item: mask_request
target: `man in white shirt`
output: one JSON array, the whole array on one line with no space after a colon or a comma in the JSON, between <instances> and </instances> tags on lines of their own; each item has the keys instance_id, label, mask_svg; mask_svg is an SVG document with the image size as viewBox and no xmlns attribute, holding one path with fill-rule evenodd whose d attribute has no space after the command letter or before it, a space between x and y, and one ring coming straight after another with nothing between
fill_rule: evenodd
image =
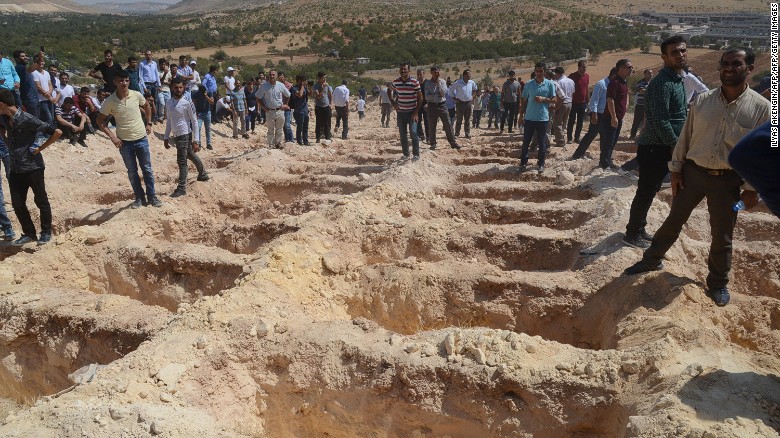
<instances>
[{"instance_id":1,"label":"man in white shirt","mask_svg":"<svg viewBox=\"0 0 780 438\"><path fill-rule=\"evenodd\" d=\"M685 91L686 97L687 102L690 104L694 96L709 91L708 87L700 81L690 68L686 69L688 70L683 70L683 83Z\"/></svg>"},{"instance_id":2,"label":"man in white shirt","mask_svg":"<svg viewBox=\"0 0 780 438\"><path fill-rule=\"evenodd\" d=\"M560 92L559 96L561 97L553 115L552 132L554 136L556 146L561 147L565 146L566 142L565 130L568 124L568 120L572 107L572 99L575 89L574 81L564 75L564 69L561 65L554 69L554 80Z\"/></svg>"},{"instance_id":3,"label":"man in white shirt","mask_svg":"<svg viewBox=\"0 0 780 438\"><path fill-rule=\"evenodd\" d=\"M190 96L190 84L194 77L193 70L187 62L187 56L181 55L179 58L179 64L177 69L177 73L180 78L184 81L185 93L188 99Z\"/></svg>"},{"instance_id":4,"label":"man in white shirt","mask_svg":"<svg viewBox=\"0 0 780 438\"><path fill-rule=\"evenodd\" d=\"M465 138L470 138L470 121L472 117L473 97L478 88L475 82L471 78L471 73L470 69L465 69L461 77L449 88L448 93L455 99L456 107L456 113L455 136L459 136L461 126L465 117L466 122L464 125Z\"/></svg>"},{"instance_id":5,"label":"man in white shirt","mask_svg":"<svg viewBox=\"0 0 780 438\"><path fill-rule=\"evenodd\" d=\"M343 80L342 84L333 90L333 101L336 112L336 120L334 132L338 131L342 118L343 120L343 124L342 139L348 139L348 130L349 102L350 92L347 86L347 81Z\"/></svg>"},{"instance_id":6,"label":"man in white shirt","mask_svg":"<svg viewBox=\"0 0 780 438\"><path fill-rule=\"evenodd\" d=\"M34 70L30 72L34 80L35 85L38 92L39 108L39 119L44 122L51 123L54 121L54 102L52 82L49 72L44 69L45 61L41 53L33 56L33 66Z\"/></svg>"},{"instance_id":7,"label":"man in white shirt","mask_svg":"<svg viewBox=\"0 0 780 438\"><path fill-rule=\"evenodd\" d=\"M284 144L282 142L284 134L283 130L285 118L283 112L289 108L287 104L290 97L290 93L283 83L276 81L277 75L276 70L271 70L268 74L268 81L261 86L256 93L257 103L266 112L268 130L267 137L269 148L275 148L282 149Z\"/></svg>"},{"instance_id":8,"label":"man in white shirt","mask_svg":"<svg viewBox=\"0 0 780 438\"><path fill-rule=\"evenodd\" d=\"M196 60L191 60L190 63L190 67L192 71L192 73L193 79L189 81L189 87L190 93L193 89L194 91L195 86L201 83L201 78L199 73L196 69L196 64L197 66Z\"/></svg>"},{"instance_id":9,"label":"man in white shirt","mask_svg":"<svg viewBox=\"0 0 780 438\"><path fill-rule=\"evenodd\" d=\"M380 90L379 100L381 109L381 118L380 123L382 127L389 127L389 124L392 111L392 105L391 100L388 93L388 87L389 83L386 83Z\"/></svg>"},{"instance_id":10,"label":"man in white shirt","mask_svg":"<svg viewBox=\"0 0 780 438\"><path fill-rule=\"evenodd\" d=\"M69 74L65 72L61 72L59 75L60 79L59 89L57 95L57 106L62 106L65 98L70 97L74 97L76 93L72 85L69 84Z\"/></svg>"},{"instance_id":11,"label":"man in white shirt","mask_svg":"<svg viewBox=\"0 0 780 438\"><path fill-rule=\"evenodd\" d=\"M224 78L224 83L228 92L230 92L234 90L235 86L235 80L236 80L234 75L235 70L232 66L227 68L227 74Z\"/></svg>"},{"instance_id":12,"label":"man in white shirt","mask_svg":"<svg viewBox=\"0 0 780 438\"><path fill-rule=\"evenodd\" d=\"M169 141L172 133L177 152L177 162L179 169L179 175L177 189L169 196L176 197L186 195L186 187L188 171L187 164L187 159L193 162L198 172L197 181L206 181L210 179L204 168L203 163L195 153L199 150L200 134L194 104L188 99L184 97L185 91L184 80L178 77L172 79L170 85L172 96L166 103L166 110L167 118L164 139L164 145L166 149L170 148Z\"/></svg>"}]
</instances>

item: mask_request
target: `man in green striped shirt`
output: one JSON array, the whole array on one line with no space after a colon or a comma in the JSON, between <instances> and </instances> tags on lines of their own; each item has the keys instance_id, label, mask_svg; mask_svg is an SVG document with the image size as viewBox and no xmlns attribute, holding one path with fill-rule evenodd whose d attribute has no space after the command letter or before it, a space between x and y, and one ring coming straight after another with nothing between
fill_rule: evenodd
<instances>
[{"instance_id":1,"label":"man in green striped shirt","mask_svg":"<svg viewBox=\"0 0 780 438\"><path fill-rule=\"evenodd\" d=\"M638 140L637 156L640 174L636 193L631 205L630 216L623 241L626 245L644 249L649 247L653 237L645 231L647 215L653 200L659 190L668 171L667 165L671 158L673 150L687 117L687 102L684 89L682 73L687 61L687 43L682 36L673 36L662 42L661 49L664 68L650 82L646 92L645 127Z\"/></svg>"}]
</instances>

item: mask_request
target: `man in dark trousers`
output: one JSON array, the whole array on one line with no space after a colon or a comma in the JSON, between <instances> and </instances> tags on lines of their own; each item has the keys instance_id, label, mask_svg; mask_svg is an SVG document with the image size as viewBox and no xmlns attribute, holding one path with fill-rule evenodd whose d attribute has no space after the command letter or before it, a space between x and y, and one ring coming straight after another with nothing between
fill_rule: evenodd
<instances>
[{"instance_id":1,"label":"man in dark trousers","mask_svg":"<svg viewBox=\"0 0 780 438\"><path fill-rule=\"evenodd\" d=\"M738 212L734 205L741 201L748 210L758 203L758 194L729 166L728 155L744 135L769 119L769 102L748 86L747 79L754 67L755 55L750 48L728 49L722 56L719 67L721 86L697 96L669 161L673 199L669 215L655 235L642 260L625 270L625 274L630 275L662 269L662 258L675 242L693 210L706 197L712 237L708 260L707 294L719 307L728 304L730 296L727 286L732 259L732 240Z\"/></svg>"},{"instance_id":2,"label":"man in dark trousers","mask_svg":"<svg viewBox=\"0 0 780 438\"><path fill-rule=\"evenodd\" d=\"M612 157L613 149L617 142L622 126L622 122L627 109L628 99L628 94L627 77L633 73L633 67L631 63L628 59L621 59L616 63L617 75L609 84L607 88L607 102L603 118L600 123L600 152L599 165L602 169L613 168Z\"/></svg>"},{"instance_id":3,"label":"man in dark trousers","mask_svg":"<svg viewBox=\"0 0 780 438\"><path fill-rule=\"evenodd\" d=\"M22 236L12 244L20 246L37 240L40 246L51 240L52 228L52 213L45 187L44 174L45 167L41 152L59 138L62 132L50 125L17 108L14 94L9 90L2 89L0 93L0 135L9 149L11 170L8 177L13 209L22 227ZM26 203L30 188L34 193L34 201L40 212L41 233L39 238ZM37 145L36 140L40 132L48 137L44 143Z\"/></svg>"},{"instance_id":4,"label":"man in dark trousers","mask_svg":"<svg viewBox=\"0 0 780 438\"><path fill-rule=\"evenodd\" d=\"M661 47L664 66L656 77L650 81L645 95L646 117L645 127L638 140L637 158L640 172L637 190L631 206L630 216L623 242L627 245L643 249L649 247L652 236L645 231L647 214L657 193L661 188L663 180L668 172L667 166L687 116L687 104L683 82L682 73L687 61L687 44L681 36L673 36L662 42Z\"/></svg>"}]
</instances>

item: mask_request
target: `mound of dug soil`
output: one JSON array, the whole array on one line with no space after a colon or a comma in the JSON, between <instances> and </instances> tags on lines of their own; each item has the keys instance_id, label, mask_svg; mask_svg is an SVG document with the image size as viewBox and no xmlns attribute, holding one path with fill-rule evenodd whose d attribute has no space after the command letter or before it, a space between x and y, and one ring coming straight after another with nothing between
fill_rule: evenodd
<instances>
[{"instance_id":1,"label":"mound of dug soil","mask_svg":"<svg viewBox=\"0 0 780 438\"><path fill-rule=\"evenodd\" d=\"M763 210L740 214L735 247L731 305L717 309L703 292L710 233L705 205L695 211L679 242L669 251L666 270L637 277L619 276L641 253L620 243L635 185L631 180L596 168L594 157L566 162L574 147L552 148L545 174L518 171L518 135L476 128L461 150L425 150L418 162L401 162L397 130L379 127L377 109L369 107L366 120L352 119L351 139L269 151L264 145L264 126L247 141L230 140L228 126L215 126L215 150L200 153L213 179L197 183L192 171L187 197L170 198L177 174L174 151L162 149L159 125L151 146L158 187L165 206L129 209L132 195L118 152L103 138L91 137L86 149L60 142L46 151L48 187L55 217L55 237L48 246L0 247L0 435L11 437L195 436L546 437L773 437L780 431L780 222ZM656 229L669 211L667 190L652 205L649 228ZM635 146L620 141L616 161L631 159Z\"/></svg>"}]
</instances>

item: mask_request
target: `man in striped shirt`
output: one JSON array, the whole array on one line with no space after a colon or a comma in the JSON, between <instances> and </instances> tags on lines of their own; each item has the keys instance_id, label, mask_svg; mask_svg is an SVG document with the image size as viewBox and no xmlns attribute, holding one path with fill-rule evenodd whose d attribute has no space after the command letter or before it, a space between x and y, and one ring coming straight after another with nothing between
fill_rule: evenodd
<instances>
[{"instance_id":1,"label":"man in striped shirt","mask_svg":"<svg viewBox=\"0 0 780 438\"><path fill-rule=\"evenodd\" d=\"M412 141L412 160L415 161L419 159L419 138L417 133L418 115L422 102L422 95L419 82L414 78L409 75L410 67L409 63L401 63L399 67L400 76L392 82L390 88L393 94L393 105L397 112L397 121L400 134L402 150L404 159L409 159L409 144L408 135L411 135Z\"/></svg>"}]
</instances>

